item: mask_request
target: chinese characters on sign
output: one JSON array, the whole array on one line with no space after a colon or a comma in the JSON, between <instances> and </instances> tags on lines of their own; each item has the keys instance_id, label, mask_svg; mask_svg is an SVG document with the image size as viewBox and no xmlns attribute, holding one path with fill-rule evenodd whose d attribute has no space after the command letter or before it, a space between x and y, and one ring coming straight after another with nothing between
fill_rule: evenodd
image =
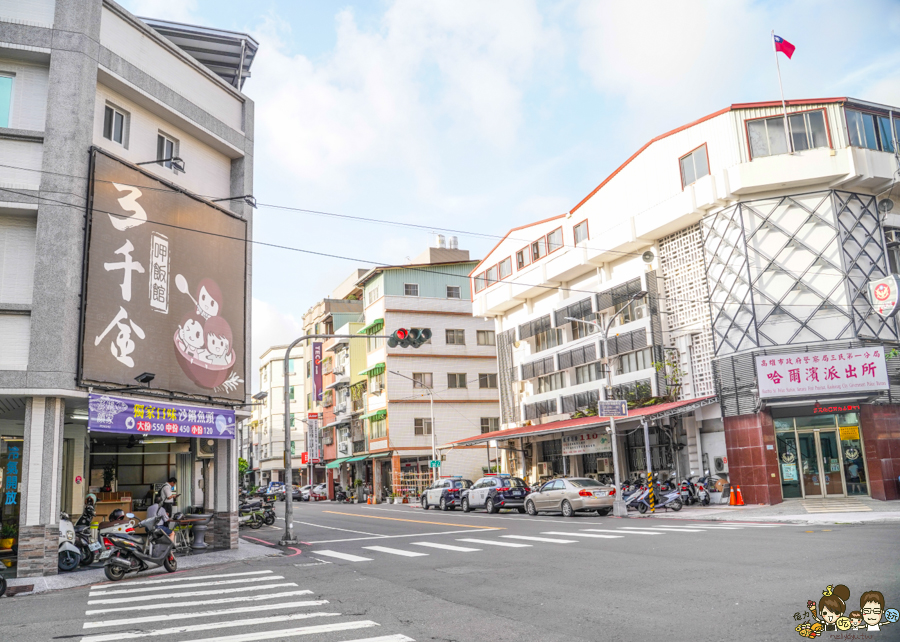
<instances>
[{"instance_id":1,"label":"chinese characters on sign","mask_svg":"<svg viewBox=\"0 0 900 642\"><path fill-rule=\"evenodd\" d=\"M89 417L88 426L90 430L130 434L143 434L209 438L218 439L235 439L235 415L233 410L187 406L170 403L91 394L89 400Z\"/></svg>"},{"instance_id":2,"label":"chinese characters on sign","mask_svg":"<svg viewBox=\"0 0 900 642\"><path fill-rule=\"evenodd\" d=\"M151 307L163 313L168 313L169 292L168 288L169 278L168 238L154 231L151 235L150 272L150 283L149 294Z\"/></svg>"},{"instance_id":3,"label":"chinese characters on sign","mask_svg":"<svg viewBox=\"0 0 900 642\"><path fill-rule=\"evenodd\" d=\"M605 432L596 431L565 435L562 436L562 455L576 455L611 451L610 438Z\"/></svg>"},{"instance_id":4,"label":"chinese characters on sign","mask_svg":"<svg viewBox=\"0 0 900 642\"><path fill-rule=\"evenodd\" d=\"M313 463L318 463L320 459L319 434L319 413L308 413L307 423L308 445L308 449L309 457Z\"/></svg>"},{"instance_id":5,"label":"chinese characters on sign","mask_svg":"<svg viewBox=\"0 0 900 642\"><path fill-rule=\"evenodd\" d=\"M21 454L19 446L9 446L7 464L5 473L4 494L4 505L15 505L17 502L17 496L20 456Z\"/></svg>"},{"instance_id":6,"label":"chinese characters on sign","mask_svg":"<svg viewBox=\"0 0 900 642\"><path fill-rule=\"evenodd\" d=\"M314 342L312 345L313 367L313 379L314 399L317 401L323 401L322 376L322 354L323 344L319 342Z\"/></svg>"},{"instance_id":7,"label":"chinese characters on sign","mask_svg":"<svg viewBox=\"0 0 900 642\"><path fill-rule=\"evenodd\" d=\"M756 364L760 398L802 396L826 393L841 393L883 390L889 387L883 346L869 346L869 347L821 352L797 353L773 356L756 356Z\"/></svg>"}]
</instances>

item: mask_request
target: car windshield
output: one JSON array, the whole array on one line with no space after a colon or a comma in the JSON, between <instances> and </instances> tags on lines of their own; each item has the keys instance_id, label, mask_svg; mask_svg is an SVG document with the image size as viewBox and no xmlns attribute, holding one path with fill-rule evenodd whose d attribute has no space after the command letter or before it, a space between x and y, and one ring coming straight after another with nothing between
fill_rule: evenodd
<instances>
[{"instance_id":1,"label":"car windshield","mask_svg":"<svg viewBox=\"0 0 900 642\"><path fill-rule=\"evenodd\" d=\"M569 483L578 488L597 487L601 487L604 485L599 482L595 480L591 479L568 479Z\"/></svg>"},{"instance_id":2,"label":"car windshield","mask_svg":"<svg viewBox=\"0 0 900 642\"><path fill-rule=\"evenodd\" d=\"M523 488L527 486L527 485L522 479L509 477L510 478L500 478L500 482L503 487L514 488Z\"/></svg>"},{"instance_id":3,"label":"car windshield","mask_svg":"<svg viewBox=\"0 0 900 642\"><path fill-rule=\"evenodd\" d=\"M453 488L460 488L464 489L472 487L472 482L468 480L455 480L451 483Z\"/></svg>"}]
</instances>

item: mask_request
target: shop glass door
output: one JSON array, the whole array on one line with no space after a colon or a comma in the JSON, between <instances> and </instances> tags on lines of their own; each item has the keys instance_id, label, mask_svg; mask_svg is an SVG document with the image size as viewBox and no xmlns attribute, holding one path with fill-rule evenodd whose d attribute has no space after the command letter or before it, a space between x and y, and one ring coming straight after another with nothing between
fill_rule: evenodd
<instances>
[{"instance_id":1,"label":"shop glass door","mask_svg":"<svg viewBox=\"0 0 900 642\"><path fill-rule=\"evenodd\" d=\"M818 442L824 490L825 496L844 496L842 473L837 435L834 431L819 431L818 436Z\"/></svg>"},{"instance_id":2,"label":"shop glass door","mask_svg":"<svg viewBox=\"0 0 900 642\"><path fill-rule=\"evenodd\" d=\"M823 497L819 464L816 433L812 432L806 433L798 433L797 437L801 471L801 481L804 497Z\"/></svg>"},{"instance_id":3,"label":"shop glass door","mask_svg":"<svg viewBox=\"0 0 900 642\"><path fill-rule=\"evenodd\" d=\"M802 494L798 472L798 458L796 438L793 429L793 423L791 422L791 432L776 432L780 474L782 486L783 498L801 498Z\"/></svg>"}]
</instances>

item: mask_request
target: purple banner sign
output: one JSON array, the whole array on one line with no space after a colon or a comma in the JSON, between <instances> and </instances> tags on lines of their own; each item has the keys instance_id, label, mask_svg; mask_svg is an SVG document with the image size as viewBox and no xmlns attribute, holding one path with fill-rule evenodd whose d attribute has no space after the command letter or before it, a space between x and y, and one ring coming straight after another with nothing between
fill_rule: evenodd
<instances>
[{"instance_id":1,"label":"purple banner sign","mask_svg":"<svg viewBox=\"0 0 900 642\"><path fill-rule=\"evenodd\" d=\"M316 401L323 401L322 375L322 355L323 343L312 343L313 365L313 375L314 397Z\"/></svg>"},{"instance_id":2,"label":"purple banner sign","mask_svg":"<svg viewBox=\"0 0 900 642\"><path fill-rule=\"evenodd\" d=\"M235 414L233 410L207 407L187 406L155 400L144 400L96 394L89 394L89 429L95 431L138 435L196 437L219 439L235 439Z\"/></svg>"}]
</instances>

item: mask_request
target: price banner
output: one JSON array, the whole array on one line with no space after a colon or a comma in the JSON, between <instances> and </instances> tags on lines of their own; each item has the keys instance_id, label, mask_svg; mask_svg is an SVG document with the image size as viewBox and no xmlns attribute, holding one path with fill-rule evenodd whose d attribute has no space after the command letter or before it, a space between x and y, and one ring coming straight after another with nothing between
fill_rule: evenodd
<instances>
[{"instance_id":1,"label":"price banner","mask_svg":"<svg viewBox=\"0 0 900 642\"><path fill-rule=\"evenodd\" d=\"M88 428L93 431L140 435L195 437L219 439L235 439L235 414L233 410L209 407L188 406L155 400L117 397L108 395L90 394Z\"/></svg>"}]
</instances>

